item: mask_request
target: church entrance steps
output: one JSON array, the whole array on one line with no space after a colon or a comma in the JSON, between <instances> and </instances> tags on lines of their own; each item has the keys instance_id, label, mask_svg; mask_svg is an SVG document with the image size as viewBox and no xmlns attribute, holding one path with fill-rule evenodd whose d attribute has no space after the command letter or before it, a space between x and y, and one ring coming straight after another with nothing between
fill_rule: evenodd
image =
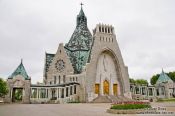
<instances>
[{"instance_id":1,"label":"church entrance steps","mask_svg":"<svg viewBox=\"0 0 175 116\"><path fill-rule=\"evenodd\" d=\"M92 102L93 103L113 103L127 101L134 101L134 100L127 98L123 96L119 96L109 95L108 96L106 95L104 96L99 96L95 98Z\"/></svg>"},{"instance_id":2,"label":"church entrance steps","mask_svg":"<svg viewBox=\"0 0 175 116\"><path fill-rule=\"evenodd\" d=\"M112 103L111 99L107 96L99 96L95 98L92 102L93 103Z\"/></svg>"}]
</instances>

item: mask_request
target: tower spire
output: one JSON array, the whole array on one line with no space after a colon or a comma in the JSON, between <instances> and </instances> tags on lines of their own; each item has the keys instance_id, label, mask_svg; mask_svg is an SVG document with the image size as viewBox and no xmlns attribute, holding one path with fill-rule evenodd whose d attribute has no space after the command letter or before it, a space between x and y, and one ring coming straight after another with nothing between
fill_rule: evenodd
<instances>
[{"instance_id":1,"label":"tower spire","mask_svg":"<svg viewBox=\"0 0 175 116\"><path fill-rule=\"evenodd\" d=\"M87 26L87 19L85 15L82 7L84 4L82 2L80 3L81 7L79 14L77 16L77 26L84 24L83 25Z\"/></svg>"},{"instance_id":2,"label":"tower spire","mask_svg":"<svg viewBox=\"0 0 175 116\"><path fill-rule=\"evenodd\" d=\"M83 5L84 5L81 1L80 6L81 4L81 10Z\"/></svg>"},{"instance_id":3,"label":"tower spire","mask_svg":"<svg viewBox=\"0 0 175 116\"><path fill-rule=\"evenodd\" d=\"M21 65L23 63L23 59L21 57Z\"/></svg>"}]
</instances>

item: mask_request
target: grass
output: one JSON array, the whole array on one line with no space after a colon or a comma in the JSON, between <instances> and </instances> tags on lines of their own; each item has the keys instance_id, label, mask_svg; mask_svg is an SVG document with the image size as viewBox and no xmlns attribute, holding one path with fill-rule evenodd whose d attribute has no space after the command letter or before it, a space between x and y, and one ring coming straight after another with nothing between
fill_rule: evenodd
<instances>
[{"instance_id":1,"label":"grass","mask_svg":"<svg viewBox=\"0 0 175 116\"><path fill-rule=\"evenodd\" d=\"M157 102L175 102L175 98L171 98L169 99L158 99Z\"/></svg>"},{"instance_id":2,"label":"grass","mask_svg":"<svg viewBox=\"0 0 175 116\"><path fill-rule=\"evenodd\" d=\"M148 104L118 104L111 106L110 110L111 109L123 110L134 109L141 109L150 108L152 107Z\"/></svg>"}]
</instances>

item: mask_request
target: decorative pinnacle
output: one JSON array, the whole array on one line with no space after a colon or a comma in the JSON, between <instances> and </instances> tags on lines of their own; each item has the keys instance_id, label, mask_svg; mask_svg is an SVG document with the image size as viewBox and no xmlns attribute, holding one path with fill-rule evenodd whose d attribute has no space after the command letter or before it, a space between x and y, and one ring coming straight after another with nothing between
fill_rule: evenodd
<instances>
[{"instance_id":1,"label":"decorative pinnacle","mask_svg":"<svg viewBox=\"0 0 175 116\"><path fill-rule=\"evenodd\" d=\"M22 64L23 60L21 57L21 62Z\"/></svg>"}]
</instances>

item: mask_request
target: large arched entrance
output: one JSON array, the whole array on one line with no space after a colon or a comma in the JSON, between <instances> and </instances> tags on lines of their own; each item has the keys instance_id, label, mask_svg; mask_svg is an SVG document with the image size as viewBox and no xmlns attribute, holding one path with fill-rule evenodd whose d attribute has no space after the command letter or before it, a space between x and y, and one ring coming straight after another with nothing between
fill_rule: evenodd
<instances>
[{"instance_id":1,"label":"large arched entrance","mask_svg":"<svg viewBox=\"0 0 175 116\"><path fill-rule=\"evenodd\" d=\"M106 79L103 83L103 91L104 95L109 95L109 83Z\"/></svg>"},{"instance_id":2,"label":"large arched entrance","mask_svg":"<svg viewBox=\"0 0 175 116\"><path fill-rule=\"evenodd\" d=\"M119 74L116 58L114 56L111 52L112 51L103 51L99 56L97 63L96 77L95 88L95 94L102 95L115 95L113 96L121 95L121 81L119 77L120 77Z\"/></svg>"}]
</instances>

